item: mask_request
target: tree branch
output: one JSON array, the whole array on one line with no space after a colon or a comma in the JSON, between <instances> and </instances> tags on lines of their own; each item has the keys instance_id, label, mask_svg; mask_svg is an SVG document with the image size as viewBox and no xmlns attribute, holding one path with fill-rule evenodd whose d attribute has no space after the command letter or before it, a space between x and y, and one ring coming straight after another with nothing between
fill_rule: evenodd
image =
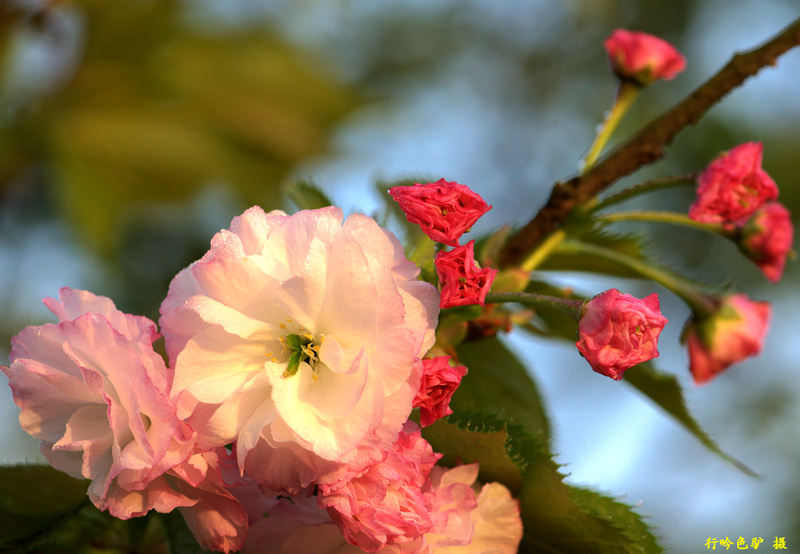
<instances>
[{"instance_id":1,"label":"tree branch","mask_svg":"<svg viewBox=\"0 0 800 554\"><path fill-rule=\"evenodd\" d=\"M502 267L516 265L567 218L576 205L587 201L620 178L631 173L640 167L653 162L663 157L665 148L677 134L690 124L694 124L715 104L727 94L766 65L774 66L779 55L800 44L800 18L764 45L751 51L737 54L717 73L680 103L653 121L630 140L616 149L584 176L575 177L569 181L556 183L547 202L531 221L510 238L500 253L499 262Z\"/></svg>"}]
</instances>

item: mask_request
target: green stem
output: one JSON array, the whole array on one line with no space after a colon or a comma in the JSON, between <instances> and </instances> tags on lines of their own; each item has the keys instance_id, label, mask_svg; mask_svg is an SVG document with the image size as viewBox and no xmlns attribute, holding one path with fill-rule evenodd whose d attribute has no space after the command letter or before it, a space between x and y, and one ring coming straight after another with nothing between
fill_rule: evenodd
<instances>
[{"instance_id":1,"label":"green stem","mask_svg":"<svg viewBox=\"0 0 800 554\"><path fill-rule=\"evenodd\" d=\"M696 173L686 174L666 177L650 180L624 189L602 200L598 201L589 207L592 212L598 211L619 203L641 194L676 187L690 185L694 185Z\"/></svg>"},{"instance_id":2,"label":"green stem","mask_svg":"<svg viewBox=\"0 0 800 554\"><path fill-rule=\"evenodd\" d=\"M583 300L571 300L547 295L519 292L513 292L511 293L489 293L486 297L486 303L505 303L510 302L519 303L527 306L539 308L543 307L555 309L571 317L576 321L579 321L582 314Z\"/></svg>"},{"instance_id":3,"label":"green stem","mask_svg":"<svg viewBox=\"0 0 800 554\"><path fill-rule=\"evenodd\" d=\"M529 257L524 260L520 267L524 270L531 272L536 268L548 257L561 241L563 241L567 236L564 230L561 229L554 232L533 251Z\"/></svg>"},{"instance_id":4,"label":"green stem","mask_svg":"<svg viewBox=\"0 0 800 554\"><path fill-rule=\"evenodd\" d=\"M595 216L599 221L609 223L624 221L639 221L665 223L675 224L717 234L724 237L733 239L736 235L736 230L727 228L721 224L717 223L710 223L698 222L683 214L671 212L649 211L629 211Z\"/></svg>"},{"instance_id":5,"label":"green stem","mask_svg":"<svg viewBox=\"0 0 800 554\"><path fill-rule=\"evenodd\" d=\"M651 261L644 261L620 252L597 245L583 242L573 239L563 241L559 246L557 252L575 255L591 255L599 257L622 266L643 277L651 280L663 286L678 296L697 314L701 316L709 316L715 312L715 304L712 295L702 290L699 285L672 271Z\"/></svg>"},{"instance_id":6,"label":"green stem","mask_svg":"<svg viewBox=\"0 0 800 554\"><path fill-rule=\"evenodd\" d=\"M599 131L582 164L580 171L580 175L585 175L594 165L606 144L621 120L632 104L638 94L641 87L633 82L627 81L621 81L613 107L608 111Z\"/></svg>"}]
</instances>

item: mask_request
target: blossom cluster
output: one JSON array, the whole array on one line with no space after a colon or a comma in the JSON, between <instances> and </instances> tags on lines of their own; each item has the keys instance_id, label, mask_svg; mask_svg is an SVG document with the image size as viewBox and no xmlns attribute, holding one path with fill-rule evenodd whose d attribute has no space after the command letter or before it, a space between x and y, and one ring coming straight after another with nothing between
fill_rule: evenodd
<instances>
[{"instance_id":1,"label":"blossom cluster","mask_svg":"<svg viewBox=\"0 0 800 554\"><path fill-rule=\"evenodd\" d=\"M179 509L202 547L218 551L277 552L402 552L471 551L488 542L499 552L514 552L523 533L518 504L502 484L477 485L478 464L445 469L409 415L419 406L423 426L449 413L448 401L467 369L449 366L447 358L425 358L434 342L440 295L434 286L418 279L419 269L406 259L399 241L370 218L356 214L345 219L337 207L290 214L253 207L213 238L209 252L175 277L162 304L160 324L169 364L152 346L161 335L154 321L118 311L111 300L85 291L62 289L58 298L44 301L60 322L27 328L14 337L9 366L1 366L9 380L24 430L41 440L41 451L55 468L90 482L88 493L94 505L121 519Z\"/></svg>"},{"instance_id":2,"label":"blossom cluster","mask_svg":"<svg viewBox=\"0 0 800 554\"><path fill-rule=\"evenodd\" d=\"M688 215L693 221L720 225L728 235L736 241L741 252L756 264L769 281L775 283L781 279L792 244L794 231L789 212L777 199L779 193L777 185L762 167L763 145L751 142L739 145L721 154L704 169L697 178L696 199L689 208ZM771 308L770 303L752 300L743 294L729 294L713 300L714 306L712 314L695 314L684 330L683 338L688 348L691 373L698 384L708 382L731 365L759 353L769 326Z\"/></svg>"}]
</instances>

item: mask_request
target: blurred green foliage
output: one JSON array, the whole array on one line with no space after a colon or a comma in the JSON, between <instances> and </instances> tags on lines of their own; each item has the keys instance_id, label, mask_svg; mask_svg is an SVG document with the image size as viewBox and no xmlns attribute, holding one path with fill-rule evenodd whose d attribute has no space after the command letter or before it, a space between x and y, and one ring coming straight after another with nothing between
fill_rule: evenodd
<instances>
[{"instance_id":1,"label":"blurred green foliage","mask_svg":"<svg viewBox=\"0 0 800 554\"><path fill-rule=\"evenodd\" d=\"M49 197L87 245L117 266L116 272L139 291L128 306L152 314L154 302L165 293L168 279L208 247L208 235L192 246L191 231L181 230L180 207L210 184L226 184L243 207L258 203L268 209L281 206L281 186L289 171L301 161L325 151L330 129L359 103L354 92L338 83L299 51L265 28L222 32L189 25L178 1L129 1L78 0L34 14L5 13L0 39L7 46L24 32L49 36L58 26L55 21L68 15L83 26L78 40L83 46L73 74L47 94L33 95L23 86L15 97L12 85L0 97L0 112L11 115L0 121L0 188L22 181L24 186L35 186L24 177L32 167L43 168ZM154 290L153 297L141 298L141 290Z\"/></svg>"}]
</instances>

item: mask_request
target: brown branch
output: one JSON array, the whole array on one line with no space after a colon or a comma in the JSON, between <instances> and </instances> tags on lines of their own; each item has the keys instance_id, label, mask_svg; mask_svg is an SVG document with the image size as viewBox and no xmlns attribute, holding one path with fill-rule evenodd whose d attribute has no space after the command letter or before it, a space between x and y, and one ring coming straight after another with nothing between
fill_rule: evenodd
<instances>
[{"instance_id":1,"label":"brown branch","mask_svg":"<svg viewBox=\"0 0 800 554\"><path fill-rule=\"evenodd\" d=\"M680 103L653 121L630 140L618 148L586 174L555 185L547 202L531 221L510 238L501 251L499 259L500 265L504 267L516 265L548 235L559 227L577 205L589 200L615 181L642 166L653 162L663 157L665 148L679 132L689 125L695 123L715 104L727 94L766 65L774 66L778 57L788 50L800 44L800 18L764 45L751 51L734 55L728 64Z\"/></svg>"}]
</instances>

